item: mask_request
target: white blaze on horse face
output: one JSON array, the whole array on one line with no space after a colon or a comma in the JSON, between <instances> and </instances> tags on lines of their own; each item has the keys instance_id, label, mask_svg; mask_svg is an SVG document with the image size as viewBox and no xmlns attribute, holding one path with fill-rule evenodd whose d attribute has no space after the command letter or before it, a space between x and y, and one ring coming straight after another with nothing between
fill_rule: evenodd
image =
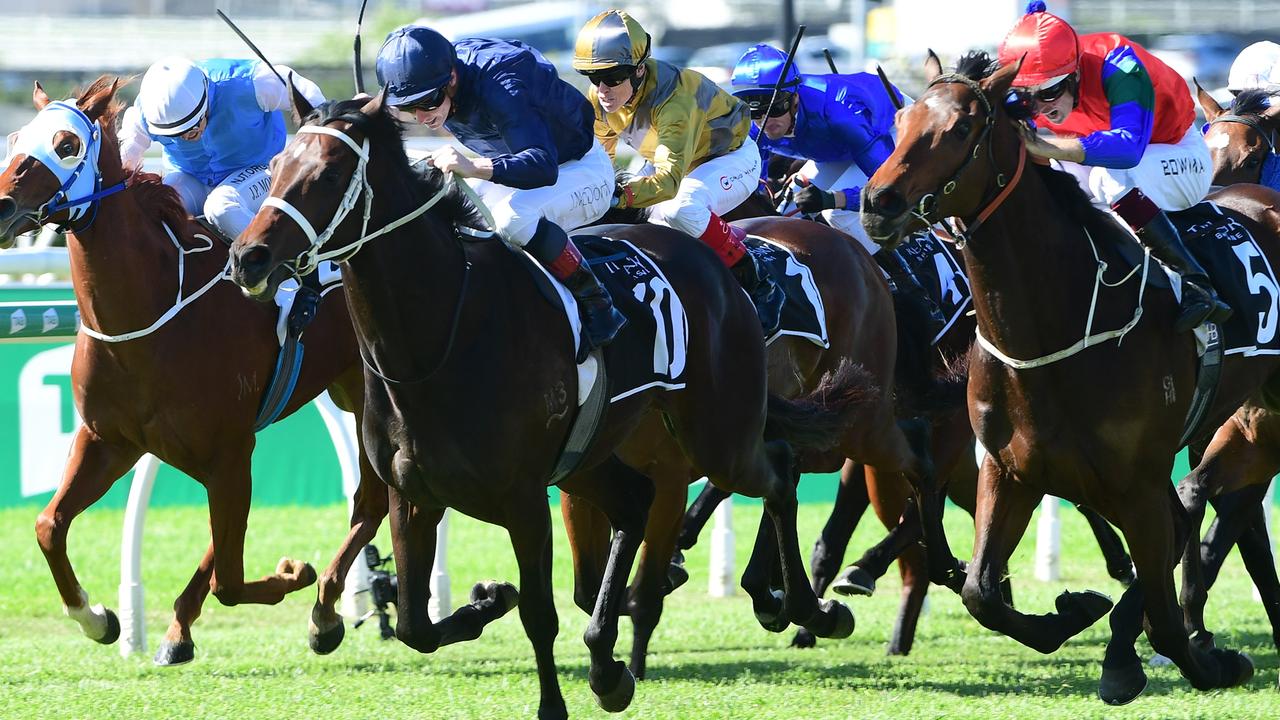
<instances>
[{"instance_id":1,"label":"white blaze on horse face","mask_svg":"<svg viewBox=\"0 0 1280 720\"><path fill-rule=\"evenodd\" d=\"M1229 144L1229 138L1226 133L1214 133L1206 137L1205 141L1210 150L1220 150L1226 148Z\"/></svg>"},{"instance_id":2,"label":"white blaze on horse face","mask_svg":"<svg viewBox=\"0 0 1280 720\"><path fill-rule=\"evenodd\" d=\"M304 143L298 143L294 142L292 149L289 154L290 159L296 161L301 159L304 155L307 149L306 144Z\"/></svg>"}]
</instances>

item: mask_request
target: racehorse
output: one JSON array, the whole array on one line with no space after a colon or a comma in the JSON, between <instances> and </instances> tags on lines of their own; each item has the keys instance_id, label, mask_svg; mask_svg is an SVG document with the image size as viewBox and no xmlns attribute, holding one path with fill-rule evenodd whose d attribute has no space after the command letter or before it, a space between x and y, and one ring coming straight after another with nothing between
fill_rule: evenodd
<instances>
[{"instance_id":1,"label":"racehorse","mask_svg":"<svg viewBox=\"0 0 1280 720\"><path fill-rule=\"evenodd\" d=\"M1262 177L1264 170L1268 172L1270 181L1275 182L1280 157L1277 153L1277 132L1280 128L1280 103L1272 103L1277 93L1259 89L1244 90L1234 98L1229 108L1225 109L1196 82L1197 96L1206 118L1205 136L1211 152L1214 184L1225 186L1237 183L1264 183L1268 181Z\"/></svg>"},{"instance_id":2,"label":"racehorse","mask_svg":"<svg viewBox=\"0 0 1280 720\"><path fill-rule=\"evenodd\" d=\"M398 583L396 636L420 652L479 636L483 626L519 604L522 622L534 648L541 690L539 717L566 716L551 647L558 628L550 577L551 527L545 492L578 411L574 345L561 307L544 301L527 263L496 240L463 242L477 220L470 202L438 173L420 175L411 168L383 96L311 107L294 91L295 111L306 120L289 147L276 158L269 198L233 247L233 278L251 297L269 298L283 278L312 271L324 253L339 257L365 371L364 443L377 473L390 487L390 514ZM580 464L558 485L604 510L614 530L607 566L584 639L591 655L589 682L600 706L612 712L626 708L634 692L634 679L624 664L613 659L618 613L654 490L642 471L648 447L636 450L629 436L639 423L658 412L693 466L732 490L763 497L781 545L786 586L782 615L830 637L851 633L853 616L842 604L818 602L808 585L795 536L795 479L789 442L763 440L766 418L782 437L816 449L832 444L846 395L855 397L862 387L830 386L827 405L802 406L766 395L764 349L759 322L749 300L710 250L669 229L645 227L615 233L645 248L684 302L689 338L681 391L649 388L609 403ZM426 613L436 523L447 506L508 529L520 570L520 592L508 583L477 584L472 603L435 624ZM347 214L363 200L364 213ZM318 234L312 222L328 223Z\"/></svg>"},{"instance_id":3,"label":"racehorse","mask_svg":"<svg viewBox=\"0 0 1280 720\"><path fill-rule=\"evenodd\" d=\"M156 654L157 665L179 664L194 659L191 629L209 592L225 604L277 604L286 594L314 583L317 575L308 563L283 558L272 575L245 581L242 555L252 487L250 470L255 418L279 351L275 307L246 301L232 283L218 281L226 269L227 249L187 215L175 191L150 174L136 175L128 188L95 201L64 195L56 171L97 179L90 187L121 188L125 181L113 121L121 105L112 101L120 81L101 76L72 102L52 103L37 83L32 99L40 114L20 135L17 150L0 176L0 238L7 248L15 236L50 222L71 227L68 246L73 286L84 327L76 339L72 369L73 395L84 424L76 432L60 487L36 522L36 534L65 607L87 636L106 645L115 641L121 631L114 611L90 604L66 554L70 525L148 451L203 484L209 499L211 542L192 578L174 605L175 615ZM309 352L284 415L293 412L328 387L337 404L361 416L363 387L349 315L341 295L327 295L305 337ZM350 534L321 579L311 629L313 648L322 630L341 635L342 622L335 610L351 562L374 535L386 509L386 494L363 452ZM88 205L85 216L73 221L70 212ZM89 332L114 335L109 342L90 336Z\"/></svg>"},{"instance_id":4,"label":"racehorse","mask_svg":"<svg viewBox=\"0 0 1280 720\"><path fill-rule=\"evenodd\" d=\"M1173 661L1198 690L1242 684L1252 675L1252 664L1235 650L1195 648L1185 635L1172 576L1187 530L1181 505L1168 480L1195 382L1197 360L1194 337L1171 333L1176 305L1171 295L1151 293L1135 302L1130 292L1104 292L1091 304L1103 259L1121 265L1114 246L1133 240L1111 217L1098 211L1071 176L1027 160L1019 129L1004 104L1019 63L994 70L984 52L962 58L956 72L945 74L932 53L926 64L927 91L898 117L898 147L868 182L861 202L864 225L875 241L891 247L904 235L948 216L962 219L959 235L973 291L980 340L970 357L970 418L988 454L980 470L974 552L961 593L967 609L982 624L1042 652L1049 653L1110 610L1110 600L1090 593L1063 593L1056 602L1058 612L1032 617L1006 604L999 590L1003 569L1043 493L1090 505L1122 530L1132 554L1138 580L1126 590L1112 617L1112 628L1145 611L1152 646ZM1276 373L1273 358L1227 356L1216 398L1202 427L1215 427ZM1280 256L1277 223L1263 211L1270 194L1248 185L1220 191L1214 199L1254 236L1269 257ZM1127 703L1146 686L1140 660L1115 636L1104 661L1100 696L1109 703ZM1119 332L1078 339L1082 316L1089 327L1126 329L1123 344L1110 342Z\"/></svg>"}]
</instances>

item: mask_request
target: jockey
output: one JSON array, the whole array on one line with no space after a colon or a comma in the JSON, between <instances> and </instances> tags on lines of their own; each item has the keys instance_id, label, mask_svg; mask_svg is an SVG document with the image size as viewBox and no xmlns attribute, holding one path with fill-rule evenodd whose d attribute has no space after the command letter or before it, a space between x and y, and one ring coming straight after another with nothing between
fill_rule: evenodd
<instances>
[{"instance_id":1,"label":"jockey","mask_svg":"<svg viewBox=\"0 0 1280 720\"><path fill-rule=\"evenodd\" d=\"M410 25L391 31L378 53L375 70L389 105L434 130L444 129L480 157L472 160L450 145L432 151L427 161L440 170L468 178L491 211L498 233L509 243L523 248L571 291L578 303L586 335L577 360L583 361L591 349L609 343L626 322L566 232L595 222L607 211L614 174L609 156L591 134L593 114L583 94L559 78L555 69L538 51L519 42L471 38L452 43L433 29Z\"/></svg>"},{"instance_id":2,"label":"jockey","mask_svg":"<svg viewBox=\"0 0 1280 720\"><path fill-rule=\"evenodd\" d=\"M1209 151L1200 132L1194 126L1194 104L1185 82L1176 72L1133 41L1115 33L1096 33L1079 37L1067 22L1045 10L1044 2L1035 1L999 47L1000 64L1023 62L1013 86L1023 89L1043 126L1053 132L1053 137L1041 137L1029 126L1023 134L1027 151L1037 157L1055 160L1061 169L1075 175L1083 188L1098 202L1105 202L1133 229L1139 240L1159 262L1182 276L1181 313L1174 326L1178 332L1190 330L1208 320L1223 322L1232 312L1218 297L1204 270L1189 252L1164 211L1185 209L1201 201L1210 188L1212 170Z\"/></svg>"},{"instance_id":3,"label":"jockey","mask_svg":"<svg viewBox=\"0 0 1280 720\"><path fill-rule=\"evenodd\" d=\"M267 64L256 60L212 59L196 63L174 56L152 64L143 77L135 103L124 112L119 136L121 159L127 173L140 169L145 151L154 141L162 145L165 170L164 183L176 189L189 214L203 214L212 226L229 238L235 238L246 228L267 196L270 182L268 162L284 148L286 133L282 110L290 109L293 102L287 87ZM284 78L291 76L294 87L315 106L325 101L317 85L284 66L276 66Z\"/></svg>"},{"instance_id":4,"label":"jockey","mask_svg":"<svg viewBox=\"0 0 1280 720\"><path fill-rule=\"evenodd\" d=\"M1229 72L1227 88L1234 96L1247 89L1257 89L1273 92L1280 91L1280 44L1269 41L1262 41L1251 44L1241 51L1232 64Z\"/></svg>"},{"instance_id":5,"label":"jockey","mask_svg":"<svg viewBox=\"0 0 1280 720\"><path fill-rule=\"evenodd\" d=\"M932 320L939 329L945 322L939 309L895 251L882 251L863 230L858 208L861 188L894 149L893 125L896 110L877 75L870 73L802 75L792 66L781 84L777 83L787 59L785 53L765 43L749 47L736 64L731 80L733 94L747 103L753 123L751 134L759 146L764 166L771 154L810 161L817 168L808 185L794 194L797 209L808 214L821 214L828 224L854 237L887 273L893 288L928 307ZM767 109L775 87L779 88L774 104ZM905 98L895 89L901 102Z\"/></svg>"},{"instance_id":6,"label":"jockey","mask_svg":"<svg viewBox=\"0 0 1280 720\"><path fill-rule=\"evenodd\" d=\"M750 121L746 106L700 74L650 57L650 37L636 20L623 11L613 10L596 15L579 31L571 67L586 76L591 86L588 94L595 111L595 134L612 156L620 138L651 163L652 171L616 187L613 198L615 208L649 208L651 222L675 228L706 243L732 271L754 302L767 336L777 328L783 298L781 290L769 275L761 270L743 243L745 230L730 225L720 217L746 200L755 189L760 172L760 155L748 132Z\"/></svg>"}]
</instances>

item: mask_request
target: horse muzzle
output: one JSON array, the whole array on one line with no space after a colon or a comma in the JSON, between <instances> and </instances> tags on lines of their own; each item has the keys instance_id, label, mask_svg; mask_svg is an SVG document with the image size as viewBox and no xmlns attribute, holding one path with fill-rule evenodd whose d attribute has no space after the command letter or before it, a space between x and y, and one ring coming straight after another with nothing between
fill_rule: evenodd
<instances>
[{"instance_id":1,"label":"horse muzzle","mask_svg":"<svg viewBox=\"0 0 1280 720\"><path fill-rule=\"evenodd\" d=\"M274 262L271 250L263 245L242 245L238 244L232 247L231 260L231 279L242 288L242 292L246 297L265 302L272 299L283 277L279 277L284 269L281 264Z\"/></svg>"}]
</instances>

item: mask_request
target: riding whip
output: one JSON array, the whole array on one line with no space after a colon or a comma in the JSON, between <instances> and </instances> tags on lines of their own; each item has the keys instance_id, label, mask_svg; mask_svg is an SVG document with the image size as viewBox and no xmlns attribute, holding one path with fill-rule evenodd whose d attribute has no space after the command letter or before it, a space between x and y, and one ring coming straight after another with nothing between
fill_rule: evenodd
<instances>
[{"instance_id":1,"label":"riding whip","mask_svg":"<svg viewBox=\"0 0 1280 720\"><path fill-rule=\"evenodd\" d=\"M769 103L766 107L765 111L767 119L769 112L772 108L780 89L784 82L788 71L791 69L799 43L807 27L801 23L798 27L789 51L786 56L781 72L776 82L771 95Z\"/></svg>"},{"instance_id":2,"label":"riding whip","mask_svg":"<svg viewBox=\"0 0 1280 720\"><path fill-rule=\"evenodd\" d=\"M284 78L258 48L236 25L222 10L216 8L216 13L249 48L276 76L286 88L290 87L289 83Z\"/></svg>"},{"instance_id":3,"label":"riding whip","mask_svg":"<svg viewBox=\"0 0 1280 720\"><path fill-rule=\"evenodd\" d=\"M838 71L834 62L832 54L828 48L823 48L822 50L823 54L832 73L833 74L838 74Z\"/></svg>"},{"instance_id":4,"label":"riding whip","mask_svg":"<svg viewBox=\"0 0 1280 720\"><path fill-rule=\"evenodd\" d=\"M362 0L357 20L353 48L354 53L353 62L353 66L355 87L357 95L365 93L362 75L361 52L361 28L364 14L368 0Z\"/></svg>"}]
</instances>

